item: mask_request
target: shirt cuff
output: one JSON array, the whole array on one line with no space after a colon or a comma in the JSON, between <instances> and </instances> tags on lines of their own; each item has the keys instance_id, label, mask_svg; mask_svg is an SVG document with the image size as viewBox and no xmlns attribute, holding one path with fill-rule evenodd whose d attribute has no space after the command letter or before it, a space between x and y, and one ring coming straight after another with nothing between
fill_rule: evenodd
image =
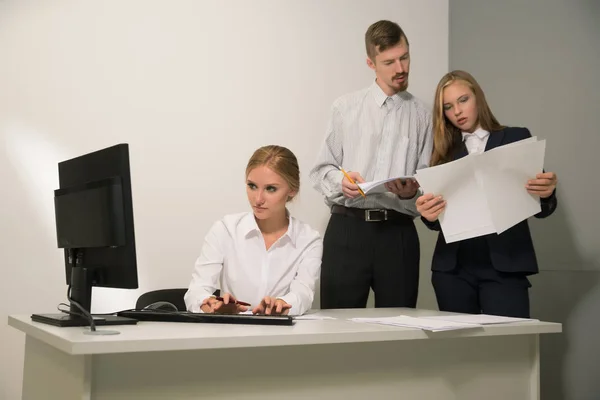
<instances>
[{"instance_id":1,"label":"shirt cuff","mask_svg":"<svg viewBox=\"0 0 600 400\"><path fill-rule=\"evenodd\" d=\"M201 308L202 301L204 300L203 298L201 301L197 301L193 303L189 309L190 312L197 313L204 313L204 312ZM212 297L217 297L213 295L212 296L205 297L207 298Z\"/></svg>"},{"instance_id":2,"label":"shirt cuff","mask_svg":"<svg viewBox=\"0 0 600 400\"><path fill-rule=\"evenodd\" d=\"M417 196L419 193L418 189L413 196L409 198L407 197L403 197L399 195L396 196L401 200L414 200Z\"/></svg>"},{"instance_id":3,"label":"shirt cuff","mask_svg":"<svg viewBox=\"0 0 600 400\"><path fill-rule=\"evenodd\" d=\"M329 180L331 184L331 188L330 192L327 196L329 197L338 195L338 194L343 192L342 189L342 182L344 178L344 174L336 168L336 169L331 171L328 175Z\"/></svg>"}]
</instances>

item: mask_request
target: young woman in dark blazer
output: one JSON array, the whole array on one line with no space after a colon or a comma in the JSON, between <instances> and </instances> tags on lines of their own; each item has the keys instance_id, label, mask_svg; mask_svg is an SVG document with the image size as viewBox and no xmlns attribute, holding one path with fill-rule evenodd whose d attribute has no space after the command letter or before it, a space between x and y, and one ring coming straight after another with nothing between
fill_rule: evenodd
<instances>
[{"instance_id":1,"label":"young woman in dark blazer","mask_svg":"<svg viewBox=\"0 0 600 400\"><path fill-rule=\"evenodd\" d=\"M427 193L417 199L416 204L424 223L432 230L440 231L433 258L432 269L432 281L440 311L445 311L476 314L480 313L496 315L528 318L530 314L528 290L530 286L527 276L538 272L538 266L528 224L526 220L499 234L492 234L451 243L446 243L437 218L444 211L445 202L441 194ZM481 87L469 73L462 71L453 71L443 77L437 86L433 115L434 147L430 166L438 165L458 159L469 154L478 153L531 137L527 128L501 126L490 110ZM557 182L556 174L549 172L538 173L536 178L524 183L524 187L529 193L540 197L541 211L535 217L544 218L552 214L558 205L555 190Z\"/></svg>"}]
</instances>

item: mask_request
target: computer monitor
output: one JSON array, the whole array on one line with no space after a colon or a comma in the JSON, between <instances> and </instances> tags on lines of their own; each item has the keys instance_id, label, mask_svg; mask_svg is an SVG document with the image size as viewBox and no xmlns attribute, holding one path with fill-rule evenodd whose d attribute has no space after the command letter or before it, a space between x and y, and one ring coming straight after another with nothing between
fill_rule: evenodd
<instances>
[{"instance_id":1,"label":"computer monitor","mask_svg":"<svg viewBox=\"0 0 600 400\"><path fill-rule=\"evenodd\" d=\"M69 313L57 314L32 314L32 320L59 326L86 326L91 324L91 308L92 286L138 289L132 196L129 159L129 148L127 144L120 144L58 163L59 189L54 191L54 199L57 239L57 246L64 250L66 282L68 286ZM136 320L113 316L93 316L95 325L135 324Z\"/></svg>"}]
</instances>

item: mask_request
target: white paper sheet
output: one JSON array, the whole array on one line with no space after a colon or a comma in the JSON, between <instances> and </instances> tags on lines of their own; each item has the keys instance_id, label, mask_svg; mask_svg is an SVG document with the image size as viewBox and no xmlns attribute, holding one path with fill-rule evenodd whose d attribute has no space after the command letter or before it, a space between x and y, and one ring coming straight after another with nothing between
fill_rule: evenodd
<instances>
[{"instance_id":1,"label":"white paper sheet","mask_svg":"<svg viewBox=\"0 0 600 400\"><path fill-rule=\"evenodd\" d=\"M460 314L458 315L432 316L422 317L422 318L441 321L446 321L463 323L484 325L501 324L518 322L535 321L540 321L536 319L532 319L508 317L491 315L483 314Z\"/></svg>"},{"instance_id":2,"label":"white paper sheet","mask_svg":"<svg viewBox=\"0 0 600 400\"><path fill-rule=\"evenodd\" d=\"M481 184L486 194L494 225L498 233L502 233L509 228L529 217L541 211L539 196L529 194L524 187L529 179L535 178L536 174L542 172L545 152L545 141L523 143L519 146L502 146L487 152L485 163L481 163L477 171L481 177Z\"/></svg>"},{"instance_id":3,"label":"white paper sheet","mask_svg":"<svg viewBox=\"0 0 600 400\"><path fill-rule=\"evenodd\" d=\"M303 314L305 315L294 316L293 319L296 320L335 320L336 318L328 316L326 316L318 314Z\"/></svg>"},{"instance_id":4,"label":"white paper sheet","mask_svg":"<svg viewBox=\"0 0 600 400\"><path fill-rule=\"evenodd\" d=\"M534 137L493 149L481 154L469 155L452 162L429 168L418 170L415 176L424 193L431 193L442 196L446 202L446 209L438 218L447 243L494 233L500 233L533 215L541 211L539 197L531 195L525 189L526 182L543 170L545 147L545 140L539 141Z\"/></svg>"},{"instance_id":5,"label":"white paper sheet","mask_svg":"<svg viewBox=\"0 0 600 400\"><path fill-rule=\"evenodd\" d=\"M351 321L361 323L370 323L401 327L421 329L434 332L451 330L480 328L482 325L469 323L439 320L412 317L404 315L394 317L374 318L352 318Z\"/></svg>"},{"instance_id":6,"label":"white paper sheet","mask_svg":"<svg viewBox=\"0 0 600 400\"><path fill-rule=\"evenodd\" d=\"M453 162L430 168L419 170L415 176L425 193L442 194L446 203L446 210L440 215L439 219L447 243L496 232L484 192L480 188L477 175L473 173L475 169L478 155L470 155Z\"/></svg>"},{"instance_id":7,"label":"white paper sheet","mask_svg":"<svg viewBox=\"0 0 600 400\"><path fill-rule=\"evenodd\" d=\"M365 194L383 193L388 192L384 184L393 181L397 179L414 179L414 176L398 176L400 177L389 178L381 180L359 183L358 185Z\"/></svg>"}]
</instances>

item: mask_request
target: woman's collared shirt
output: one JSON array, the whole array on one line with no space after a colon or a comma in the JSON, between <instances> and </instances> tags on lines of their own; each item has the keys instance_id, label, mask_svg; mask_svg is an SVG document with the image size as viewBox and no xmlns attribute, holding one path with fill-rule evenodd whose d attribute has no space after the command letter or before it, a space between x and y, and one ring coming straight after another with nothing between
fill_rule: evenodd
<instances>
[{"instance_id":1,"label":"woman's collared shirt","mask_svg":"<svg viewBox=\"0 0 600 400\"><path fill-rule=\"evenodd\" d=\"M213 225L207 235L200 255L196 262L189 289L185 296L187 311L201 312L200 305L204 299L211 296L218 288L223 293L230 293L238 300L251 303L253 308L266 296L278 297L291 305L290 315L300 315L310 309L314 298L315 283L320 274L321 259L323 247L320 235L306 224L290 216L287 232L267 250L263 237L252 212L228 215Z\"/></svg>"}]
</instances>

